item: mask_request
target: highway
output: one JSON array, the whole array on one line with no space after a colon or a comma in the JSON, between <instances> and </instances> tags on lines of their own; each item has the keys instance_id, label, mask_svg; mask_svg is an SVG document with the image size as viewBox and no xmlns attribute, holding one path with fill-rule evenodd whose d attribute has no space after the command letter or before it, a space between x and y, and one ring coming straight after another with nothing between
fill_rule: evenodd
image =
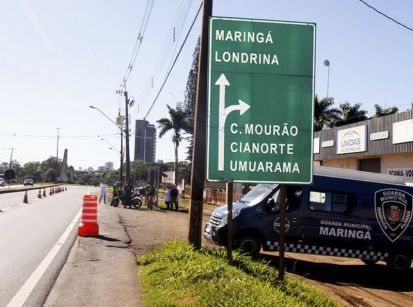
<instances>
[{"instance_id":1,"label":"highway","mask_svg":"<svg viewBox=\"0 0 413 307\"><path fill-rule=\"evenodd\" d=\"M38 190L29 191L29 204L22 204L24 192L0 194L0 306L6 306L12 300L32 274L56 244L61 236L72 222L81 209L83 195L90 192L97 193L97 188L75 187L69 187L67 191L49 195L46 188L47 198L37 199ZM42 305L54 282L56 277L65 261L68 253L76 237L77 226L75 225L64 244L59 244L59 252L45 272L39 282L33 281L24 287L34 287L34 291L29 291L30 295L26 302L26 306L35 306ZM16 295L21 298L21 294Z\"/></svg>"},{"instance_id":2,"label":"highway","mask_svg":"<svg viewBox=\"0 0 413 307\"><path fill-rule=\"evenodd\" d=\"M15 192L13 193L8 193L0 194L0 210L5 211L9 210L12 207L19 204L22 204L24 198L25 192ZM33 203L37 201L38 199L38 189L34 189L36 190L29 190L28 193L28 199L29 203ZM19 188L25 188L22 186L15 186L11 188L7 187L0 187L0 192L4 192L18 187ZM47 196L49 196L49 189L46 189ZM41 192L43 196L43 189L42 188ZM32 187L28 187L26 188L30 188Z\"/></svg>"}]
</instances>

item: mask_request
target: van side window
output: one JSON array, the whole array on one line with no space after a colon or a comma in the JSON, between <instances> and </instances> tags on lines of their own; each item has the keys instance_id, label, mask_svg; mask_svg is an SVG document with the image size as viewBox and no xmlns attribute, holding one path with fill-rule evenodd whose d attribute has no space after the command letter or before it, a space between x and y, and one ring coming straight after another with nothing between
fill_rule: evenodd
<instances>
[{"instance_id":1,"label":"van side window","mask_svg":"<svg viewBox=\"0 0 413 307\"><path fill-rule=\"evenodd\" d=\"M337 193L314 191L310 191L309 205L309 209L313 211L318 211L334 213L343 213L348 211L349 206L348 195L341 193Z\"/></svg>"}]
</instances>

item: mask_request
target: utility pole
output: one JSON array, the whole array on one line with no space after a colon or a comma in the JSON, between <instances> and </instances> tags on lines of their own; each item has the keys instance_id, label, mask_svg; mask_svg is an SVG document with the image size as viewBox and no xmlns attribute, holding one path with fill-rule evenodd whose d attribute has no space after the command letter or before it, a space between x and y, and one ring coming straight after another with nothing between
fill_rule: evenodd
<instances>
[{"instance_id":1,"label":"utility pole","mask_svg":"<svg viewBox=\"0 0 413 307\"><path fill-rule=\"evenodd\" d=\"M197 249L201 249L202 231L203 199L203 194L205 175L205 145L206 125L207 103L207 76L208 36L208 27L209 19L212 14L213 0L203 0L203 14L201 40L199 56L198 81L194 119L194 136L193 155L191 179L191 183L192 187L191 192L190 219L190 223L188 239L191 244Z\"/></svg>"},{"instance_id":2,"label":"utility pole","mask_svg":"<svg viewBox=\"0 0 413 307\"><path fill-rule=\"evenodd\" d=\"M128 93L125 88L124 94L125 100L125 133L126 149L125 147L126 154L126 158L125 156L126 162L126 184L130 184L130 162L129 143L129 121L128 110L129 104Z\"/></svg>"},{"instance_id":3,"label":"utility pole","mask_svg":"<svg viewBox=\"0 0 413 307\"><path fill-rule=\"evenodd\" d=\"M120 110L119 109L118 118L119 119L118 121L120 128L121 132L120 137L121 135L120 153L120 174L119 178L122 188L123 186L123 120L120 114Z\"/></svg>"},{"instance_id":4,"label":"utility pole","mask_svg":"<svg viewBox=\"0 0 413 307\"><path fill-rule=\"evenodd\" d=\"M58 161L59 143L59 138L60 140L59 132L60 128L57 128L57 144L56 157L56 161Z\"/></svg>"}]
</instances>

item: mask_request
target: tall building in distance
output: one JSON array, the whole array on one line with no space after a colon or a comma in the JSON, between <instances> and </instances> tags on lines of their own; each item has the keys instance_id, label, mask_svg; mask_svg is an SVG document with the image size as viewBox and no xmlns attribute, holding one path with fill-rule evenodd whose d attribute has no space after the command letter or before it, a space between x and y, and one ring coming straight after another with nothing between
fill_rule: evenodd
<instances>
[{"instance_id":1,"label":"tall building in distance","mask_svg":"<svg viewBox=\"0 0 413 307\"><path fill-rule=\"evenodd\" d=\"M105 162L105 170L108 171L112 171L114 167L114 166L113 162Z\"/></svg>"},{"instance_id":2,"label":"tall building in distance","mask_svg":"<svg viewBox=\"0 0 413 307\"><path fill-rule=\"evenodd\" d=\"M141 160L145 162L155 162L156 152L156 129L155 125L151 124L145 120L136 120L135 137L135 143L134 160Z\"/></svg>"}]
</instances>

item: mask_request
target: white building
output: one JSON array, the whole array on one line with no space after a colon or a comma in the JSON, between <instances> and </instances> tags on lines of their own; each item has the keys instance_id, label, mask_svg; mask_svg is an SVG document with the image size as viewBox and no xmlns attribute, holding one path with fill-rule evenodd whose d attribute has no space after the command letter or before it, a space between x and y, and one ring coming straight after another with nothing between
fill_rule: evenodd
<instances>
[{"instance_id":1,"label":"white building","mask_svg":"<svg viewBox=\"0 0 413 307\"><path fill-rule=\"evenodd\" d=\"M320 131L315 133L314 138L314 163L318 165L350 169L401 176L413 180L413 110L398 113L382 117L369 119L364 121L330 129Z\"/></svg>"}]
</instances>

